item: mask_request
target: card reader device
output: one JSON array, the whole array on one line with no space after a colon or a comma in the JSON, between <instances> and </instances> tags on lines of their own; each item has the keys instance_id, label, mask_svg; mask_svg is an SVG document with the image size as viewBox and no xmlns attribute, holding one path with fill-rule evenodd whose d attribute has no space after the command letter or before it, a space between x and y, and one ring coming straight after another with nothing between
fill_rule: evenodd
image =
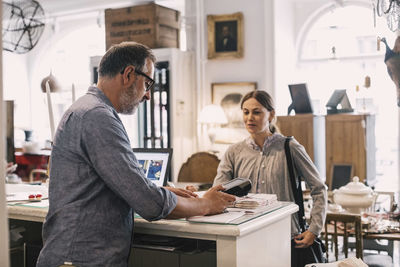
<instances>
[{"instance_id":1,"label":"card reader device","mask_svg":"<svg viewBox=\"0 0 400 267\"><path fill-rule=\"evenodd\" d=\"M250 180L245 178L235 178L221 185L225 188L224 189L223 192L234 195L239 197L247 195L248 193L251 189L252 185Z\"/></svg>"}]
</instances>

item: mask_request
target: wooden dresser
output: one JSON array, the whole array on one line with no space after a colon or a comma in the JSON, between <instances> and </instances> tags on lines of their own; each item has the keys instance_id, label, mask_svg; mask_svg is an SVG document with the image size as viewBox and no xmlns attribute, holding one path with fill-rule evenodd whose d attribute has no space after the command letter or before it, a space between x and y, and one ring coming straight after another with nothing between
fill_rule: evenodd
<instances>
[{"instance_id":1,"label":"wooden dresser","mask_svg":"<svg viewBox=\"0 0 400 267\"><path fill-rule=\"evenodd\" d=\"M368 185L374 185L376 177L376 159L375 152L376 148L375 139L375 115L371 114L335 114L335 115L326 115L326 157L327 183L329 184L332 174L332 168L334 164L352 164L353 168L353 175L359 177L361 181L367 181Z\"/></svg>"},{"instance_id":2,"label":"wooden dresser","mask_svg":"<svg viewBox=\"0 0 400 267\"><path fill-rule=\"evenodd\" d=\"M368 185L373 185L376 181L376 161L375 152L376 148L375 141L375 115L371 114L336 114L320 116L309 114L300 114L292 116L277 116L277 124L282 134L294 136L299 143L303 145L320 172L321 176L326 175L326 183L330 185L333 165L350 164L353 168L353 176L359 176L360 181L367 181Z\"/></svg>"},{"instance_id":3,"label":"wooden dresser","mask_svg":"<svg viewBox=\"0 0 400 267\"><path fill-rule=\"evenodd\" d=\"M277 116L277 125L280 131L284 135L289 136L293 136L299 143L303 145L306 151L317 167L321 175L325 175L326 170L325 159L325 116L319 116L311 114L300 114L292 116Z\"/></svg>"}]
</instances>

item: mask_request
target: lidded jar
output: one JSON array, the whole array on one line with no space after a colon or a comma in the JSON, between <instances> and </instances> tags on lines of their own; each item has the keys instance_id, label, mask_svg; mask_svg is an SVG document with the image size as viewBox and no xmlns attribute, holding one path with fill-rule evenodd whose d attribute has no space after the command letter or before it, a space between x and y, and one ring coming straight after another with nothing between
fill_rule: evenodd
<instances>
[{"instance_id":1,"label":"lidded jar","mask_svg":"<svg viewBox=\"0 0 400 267\"><path fill-rule=\"evenodd\" d=\"M360 182L359 181L359 177L355 176L352 182L350 182L346 185L334 190L333 193L333 198L335 203L340 205L346 210L351 213L356 213L358 214L368 208L373 204L376 199L377 194L369 187Z\"/></svg>"}]
</instances>

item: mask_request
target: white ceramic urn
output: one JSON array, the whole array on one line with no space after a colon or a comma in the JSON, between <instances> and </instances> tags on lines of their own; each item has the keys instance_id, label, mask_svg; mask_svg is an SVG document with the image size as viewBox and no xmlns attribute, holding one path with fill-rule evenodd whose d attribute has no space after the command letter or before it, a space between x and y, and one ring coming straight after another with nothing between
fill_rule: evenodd
<instances>
[{"instance_id":1,"label":"white ceramic urn","mask_svg":"<svg viewBox=\"0 0 400 267\"><path fill-rule=\"evenodd\" d=\"M335 203L340 205L346 210L351 213L360 213L371 206L374 202L376 198L377 194L369 187L360 182L358 176L353 177L353 181L344 186L340 187L341 188L333 190L333 198Z\"/></svg>"}]
</instances>

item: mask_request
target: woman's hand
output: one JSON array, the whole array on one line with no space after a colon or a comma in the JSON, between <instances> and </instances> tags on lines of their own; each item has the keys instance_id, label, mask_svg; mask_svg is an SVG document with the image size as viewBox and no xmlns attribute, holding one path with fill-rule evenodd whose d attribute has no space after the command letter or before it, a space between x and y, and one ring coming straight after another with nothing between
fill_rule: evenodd
<instances>
[{"instance_id":1,"label":"woman's hand","mask_svg":"<svg viewBox=\"0 0 400 267\"><path fill-rule=\"evenodd\" d=\"M197 194L193 193L192 191L181 188L179 188L167 187L167 186L163 188L165 188L179 196L187 198L193 197L196 198L198 197Z\"/></svg>"},{"instance_id":2,"label":"woman's hand","mask_svg":"<svg viewBox=\"0 0 400 267\"><path fill-rule=\"evenodd\" d=\"M294 239L295 243L296 243L295 247L298 248L306 248L313 244L314 241L316 237L313 233L307 230L299 235L295 236Z\"/></svg>"}]
</instances>

